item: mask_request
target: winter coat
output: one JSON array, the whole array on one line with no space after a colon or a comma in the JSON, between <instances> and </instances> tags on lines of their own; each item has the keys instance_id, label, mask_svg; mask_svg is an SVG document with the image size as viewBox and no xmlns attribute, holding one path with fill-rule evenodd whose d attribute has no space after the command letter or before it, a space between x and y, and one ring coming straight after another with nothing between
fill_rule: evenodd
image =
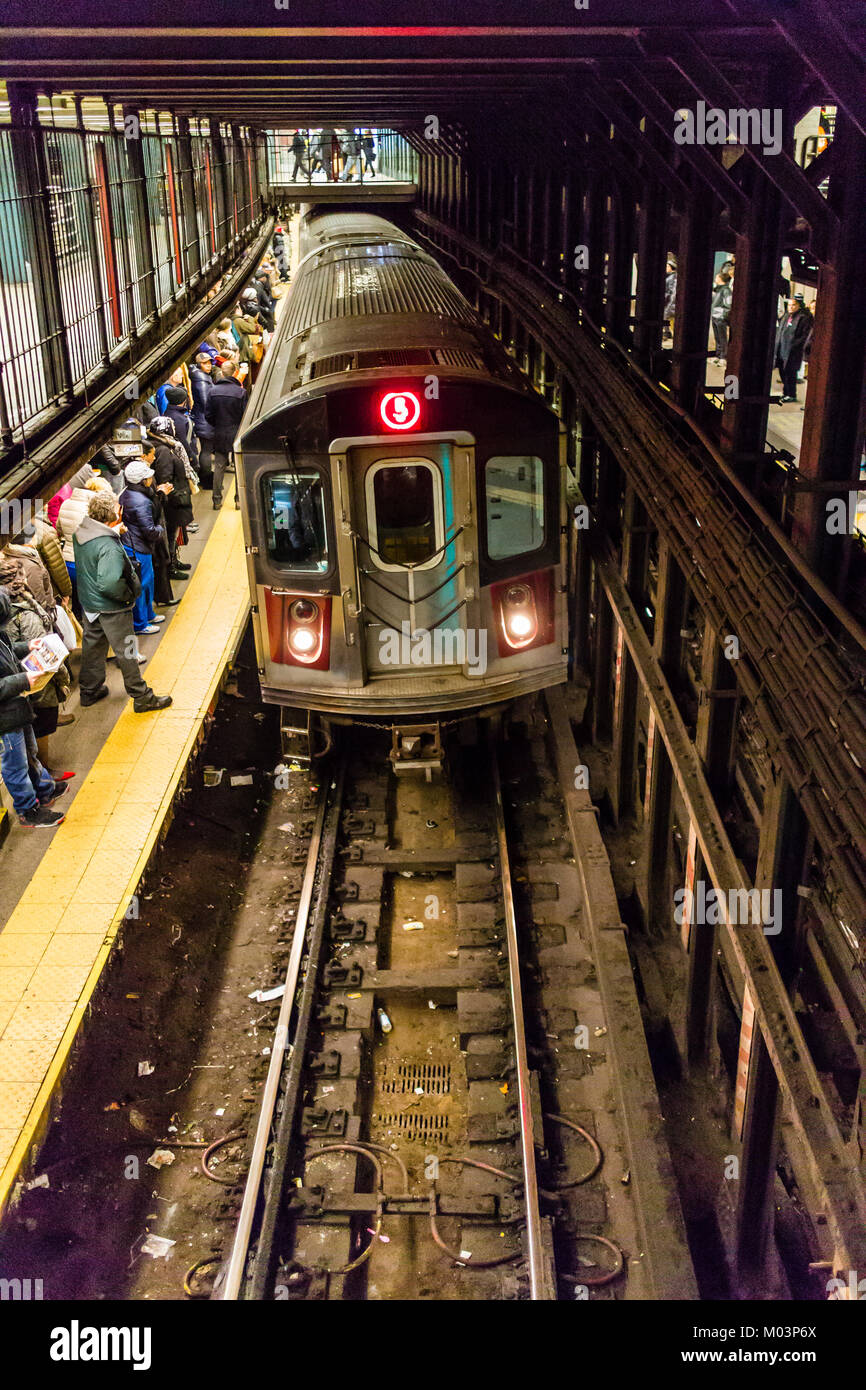
<instances>
[{"instance_id":1,"label":"winter coat","mask_svg":"<svg viewBox=\"0 0 866 1390\"><path fill-rule=\"evenodd\" d=\"M28 644L12 641L4 629L0 627L0 734L9 733L33 723L34 712L27 694L29 690L29 679L22 669L20 658L27 656Z\"/></svg>"},{"instance_id":2,"label":"winter coat","mask_svg":"<svg viewBox=\"0 0 866 1390\"><path fill-rule=\"evenodd\" d=\"M14 644L20 643L29 648L30 642L54 631L51 615L30 596L19 597L9 593L12 615L6 626L6 634ZM67 697L72 685L71 675L66 664L62 663L54 677L44 688L30 697L34 706L41 707L60 705Z\"/></svg>"},{"instance_id":3,"label":"winter coat","mask_svg":"<svg viewBox=\"0 0 866 1390\"><path fill-rule=\"evenodd\" d=\"M198 451L193 430L192 418L188 411L178 406L168 405L166 409L166 417L172 420L175 428L175 435L177 440L185 450L190 461L194 463L198 455Z\"/></svg>"},{"instance_id":4,"label":"winter coat","mask_svg":"<svg viewBox=\"0 0 866 1390\"><path fill-rule=\"evenodd\" d=\"M140 591L140 584L131 563L123 548L120 535L113 529L87 515L75 534L74 545L78 598L84 612L114 612L131 608Z\"/></svg>"},{"instance_id":5,"label":"winter coat","mask_svg":"<svg viewBox=\"0 0 866 1390\"><path fill-rule=\"evenodd\" d=\"M217 383L213 388L207 405L207 418L214 430L214 446L222 452L227 453L231 450L247 404L247 393L239 381L234 378Z\"/></svg>"},{"instance_id":6,"label":"winter coat","mask_svg":"<svg viewBox=\"0 0 866 1390\"><path fill-rule=\"evenodd\" d=\"M46 508L48 519L52 526L56 526L58 514L63 501L71 495L74 488L83 487L88 480L94 476L94 470L89 463L76 472L70 479L49 501Z\"/></svg>"},{"instance_id":7,"label":"winter coat","mask_svg":"<svg viewBox=\"0 0 866 1390\"><path fill-rule=\"evenodd\" d=\"M672 319L675 313L677 286L677 272L673 271L666 274L665 287L665 297L663 311L663 317L666 319Z\"/></svg>"},{"instance_id":8,"label":"winter coat","mask_svg":"<svg viewBox=\"0 0 866 1390\"><path fill-rule=\"evenodd\" d=\"M193 396L192 421L194 430L199 439L211 439L213 433L212 428L206 418L205 412L208 399L214 384L210 373L203 370L197 366L193 366L190 373Z\"/></svg>"},{"instance_id":9,"label":"winter coat","mask_svg":"<svg viewBox=\"0 0 866 1390\"><path fill-rule=\"evenodd\" d=\"M188 524L194 519L190 492L184 463L180 452L163 443L157 443L155 460L153 465L157 485L171 483L174 491L166 496L165 505L167 526L171 528Z\"/></svg>"},{"instance_id":10,"label":"winter coat","mask_svg":"<svg viewBox=\"0 0 866 1390\"><path fill-rule=\"evenodd\" d=\"M711 303L711 317L714 322L728 323L733 295L731 284L726 281L714 287Z\"/></svg>"},{"instance_id":11,"label":"winter coat","mask_svg":"<svg viewBox=\"0 0 866 1390\"><path fill-rule=\"evenodd\" d=\"M267 331L274 331L274 311L275 301L271 295L269 289L262 280L255 280L252 286L257 295L259 316L262 324Z\"/></svg>"},{"instance_id":12,"label":"winter coat","mask_svg":"<svg viewBox=\"0 0 866 1390\"><path fill-rule=\"evenodd\" d=\"M26 583L31 592L42 607L53 613L56 603L50 577L35 547L31 545L19 545L11 544L6 547L6 553L18 559L23 563Z\"/></svg>"},{"instance_id":13,"label":"winter coat","mask_svg":"<svg viewBox=\"0 0 866 1390\"><path fill-rule=\"evenodd\" d=\"M75 533L83 520L88 514L89 502L94 494L87 488L76 488L72 493L62 504L57 520L57 530L62 543L66 558L71 559L70 547Z\"/></svg>"},{"instance_id":14,"label":"winter coat","mask_svg":"<svg viewBox=\"0 0 866 1390\"><path fill-rule=\"evenodd\" d=\"M250 336L260 335L262 331L262 325L254 318L248 315L237 314L232 321L234 330L238 340L238 350L240 361L250 364L252 359Z\"/></svg>"},{"instance_id":15,"label":"winter coat","mask_svg":"<svg viewBox=\"0 0 866 1390\"><path fill-rule=\"evenodd\" d=\"M156 503L156 494L148 489L145 484L128 484L120 497L123 521L128 529L122 540L127 547L139 553L152 555L159 545L161 537L166 533L158 520L160 511Z\"/></svg>"},{"instance_id":16,"label":"winter coat","mask_svg":"<svg viewBox=\"0 0 866 1390\"><path fill-rule=\"evenodd\" d=\"M803 307L792 313L786 310L779 322L776 338L776 365L786 364L791 358L801 362L805 346L811 335L814 325L814 320L810 312Z\"/></svg>"},{"instance_id":17,"label":"winter coat","mask_svg":"<svg viewBox=\"0 0 866 1390\"><path fill-rule=\"evenodd\" d=\"M104 444L91 460L91 465L94 470L109 474L117 477L122 471L122 465L110 445Z\"/></svg>"},{"instance_id":18,"label":"winter coat","mask_svg":"<svg viewBox=\"0 0 866 1390\"><path fill-rule=\"evenodd\" d=\"M71 597L72 589L70 577L63 557L61 545L56 529L40 517L35 520L32 541L49 575L56 598Z\"/></svg>"}]
</instances>

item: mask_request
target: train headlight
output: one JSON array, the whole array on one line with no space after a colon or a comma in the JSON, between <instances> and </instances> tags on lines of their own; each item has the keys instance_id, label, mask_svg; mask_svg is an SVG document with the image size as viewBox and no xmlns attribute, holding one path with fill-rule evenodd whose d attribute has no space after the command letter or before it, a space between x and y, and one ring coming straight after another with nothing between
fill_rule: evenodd
<instances>
[{"instance_id":1,"label":"train headlight","mask_svg":"<svg viewBox=\"0 0 866 1390\"><path fill-rule=\"evenodd\" d=\"M309 628L299 628L291 632L290 639L290 644L297 655L307 655L314 650L317 644L316 633Z\"/></svg>"},{"instance_id":2,"label":"train headlight","mask_svg":"<svg viewBox=\"0 0 866 1390\"><path fill-rule=\"evenodd\" d=\"M504 636L508 646L515 650L528 646L534 641L538 633L538 618L534 594L529 585L522 583L510 585L501 597L501 619Z\"/></svg>"}]
</instances>

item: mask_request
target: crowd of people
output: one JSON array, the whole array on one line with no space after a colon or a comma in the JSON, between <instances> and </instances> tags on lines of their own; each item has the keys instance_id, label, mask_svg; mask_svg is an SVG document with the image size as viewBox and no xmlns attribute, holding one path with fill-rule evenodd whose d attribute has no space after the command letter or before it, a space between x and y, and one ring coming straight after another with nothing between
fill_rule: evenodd
<instances>
[{"instance_id":1,"label":"crowd of people","mask_svg":"<svg viewBox=\"0 0 866 1390\"><path fill-rule=\"evenodd\" d=\"M82 710L108 697L107 662L112 653L136 714L167 709L172 697L154 693L143 676L139 637L157 635L169 609L180 602L172 587L187 580L192 568L181 556L195 530L193 496L209 489L214 511L222 507L226 474L233 469L232 447L275 320L276 303L289 276L286 234L279 225L273 237L273 255L264 260L232 310L140 408L122 431L137 447L122 461L111 445L104 446L58 490L19 535L0 551L0 775L22 826L52 830L65 819L54 809L75 773L52 769L51 736L76 718L65 707L75 683L74 664L64 659L46 681L45 661L35 670L34 654L45 655L44 638L59 638L68 655L81 650L77 680Z\"/></svg>"},{"instance_id":2,"label":"crowd of people","mask_svg":"<svg viewBox=\"0 0 866 1390\"><path fill-rule=\"evenodd\" d=\"M311 181L317 173L322 173L324 180L350 182L366 177L374 179L377 154L376 140L371 129L357 129L350 131L327 126L315 131L295 130L292 134L291 151L292 165L291 182L297 182L300 175Z\"/></svg>"}]
</instances>

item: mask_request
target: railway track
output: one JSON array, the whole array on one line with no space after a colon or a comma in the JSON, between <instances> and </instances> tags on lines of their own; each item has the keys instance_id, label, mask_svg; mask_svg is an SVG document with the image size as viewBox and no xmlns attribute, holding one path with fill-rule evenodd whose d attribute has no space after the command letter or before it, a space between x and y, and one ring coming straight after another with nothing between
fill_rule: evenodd
<instances>
[{"instance_id":1,"label":"railway track","mask_svg":"<svg viewBox=\"0 0 866 1390\"><path fill-rule=\"evenodd\" d=\"M479 748L452 748L448 775L432 786L392 776L382 758L354 750L335 755L309 826L301 827L288 857L305 867L291 907L295 925L257 1122L248 1135L235 1231L213 1291L216 1299L556 1299L624 1286L624 1254L601 1230L617 1217L600 1173L604 1160L593 1114L574 1101L602 1057L590 1037L605 1033L579 931L579 891L551 776L538 748L524 789L526 756L489 743Z\"/></svg>"}]
</instances>

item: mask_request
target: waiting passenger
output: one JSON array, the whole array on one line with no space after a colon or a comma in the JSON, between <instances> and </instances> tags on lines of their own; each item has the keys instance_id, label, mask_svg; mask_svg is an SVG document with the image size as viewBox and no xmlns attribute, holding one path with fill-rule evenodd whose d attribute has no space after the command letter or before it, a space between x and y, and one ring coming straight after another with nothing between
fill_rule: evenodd
<instances>
[{"instance_id":1,"label":"waiting passenger","mask_svg":"<svg viewBox=\"0 0 866 1390\"><path fill-rule=\"evenodd\" d=\"M156 485L155 478L140 484L141 491L147 496L151 504L153 525L161 530L162 534L152 553L154 572L154 607L173 607L181 601L174 596L171 584L172 563L169 542L165 503L172 490L172 485L168 483ZM155 470L156 450L153 442L149 440L143 443L141 449L141 460L151 472Z\"/></svg>"},{"instance_id":2,"label":"waiting passenger","mask_svg":"<svg viewBox=\"0 0 866 1390\"><path fill-rule=\"evenodd\" d=\"M215 385L209 399L206 414L214 430L213 510L219 510L222 504L222 492L223 480L233 448L235 438L247 404L247 395L241 379L241 366L234 376ZM235 507L239 506L236 478L235 483Z\"/></svg>"},{"instance_id":3,"label":"waiting passenger","mask_svg":"<svg viewBox=\"0 0 866 1390\"><path fill-rule=\"evenodd\" d=\"M158 388L155 397L155 402L157 410L160 415L165 415L167 403L167 391L173 387L185 387L184 376L182 367L175 370L171 375L168 381Z\"/></svg>"},{"instance_id":4,"label":"waiting passenger","mask_svg":"<svg viewBox=\"0 0 866 1390\"><path fill-rule=\"evenodd\" d=\"M67 790L65 782L57 782L41 764L33 729L34 711L28 695L38 678L22 669L21 660L29 650L29 643L13 643L5 631L13 613L10 597L5 588L0 588L0 774L22 826L39 829L53 829L64 821L64 815L47 809Z\"/></svg>"},{"instance_id":5,"label":"waiting passenger","mask_svg":"<svg viewBox=\"0 0 866 1390\"><path fill-rule=\"evenodd\" d=\"M104 444L90 461L91 466L97 474L105 480L116 494L123 489L123 465L109 444Z\"/></svg>"},{"instance_id":6,"label":"waiting passenger","mask_svg":"<svg viewBox=\"0 0 866 1390\"><path fill-rule=\"evenodd\" d=\"M84 487L86 482L95 475L95 471L88 462L70 478L69 482L59 489L49 500L46 507L49 524L57 526L57 517L63 501L70 496L75 487Z\"/></svg>"},{"instance_id":7,"label":"waiting passenger","mask_svg":"<svg viewBox=\"0 0 866 1390\"><path fill-rule=\"evenodd\" d=\"M139 667L132 611L141 586L132 564L122 545L120 531L122 523L119 507L113 495L98 492L91 500L89 514L77 531L74 542L78 587L84 620L80 675L81 705L86 708L110 694L105 679L109 643L113 649L135 712L142 713L164 709L172 703L171 696L157 696L144 680Z\"/></svg>"},{"instance_id":8,"label":"waiting passenger","mask_svg":"<svg viewBox=\"0 0 866 1390\"><path fill-rule=\"evenodd\" d=\"M190 402L185 389L181 387L172 387L166 393L167 404L165 414L173 423L177 440L184 449L192 465L196 468L198 457L198 452L190 409Z\"/></svg>"},{"instance_id":9,"label":"waiting passenger","mask_svg":"<svg viewBox=\"0 0 866 1390\"><path fill-rule=\"evenodd\" d=\"M715 364L720 365L727 358L728 338L728 328L732 299L732 274L723 268L715 279L711 303L711 324L715 342L716 351Z\"/></svg>"},{"instance_id":10,"label":"waiting passenger","mask_svg":"<svg viewBox=\"0 0 866 1390\"><path fill-rule=\"evenodd\" d=\"M790 299L777 327L775 354L775 364L779 371L783 387L782 403L796 402L798 374L802 364L805 347L811 337L814 325L813 317L805 306L804 295L800 291Z\"/></svg>"},{"instance_id":11,"label":"waiting passenger","mask_svg":"<svg viewBox=\"0 0 866 1390\"><path fill-rule=\"evenodd\" d=\"M202 487L212 486L213 459L213 430L206 418L205 412L208 399L214 383L212 378L216 355L212 357L201 350L196 356L195 363L190 370L190 377L193 394L192 423L197 442L199 454L199 471Z\"/></svg>"},{"instance_id":12,"label":"waiting passenger","mask_svg":"<svg viewBox=\"0 0 866 1390\"><path fill-rule=\"evenodd\" d=\"M21 560L8 554L0 559L0 583L6 590L11 604L11 616L7 623L7 635L13 643L29 644L54 631L54 615L37 601L26 582L24 568ZM72 676L65 661L50 682L31 697L34 713L33 727L40 759L45 765L50 761L47 745L48 740L58 727L60 710L71 692ZM70 715L64 718L64 724L72 723L75 717Z\"/></svg>"},{"instance_id":13,"label":"waiting passenger","mask_svg":"<svg viewBox=\"0 0 866 1390\"><path fill-rule=\"evenodd\" d=\"M62 552L62 547L56 528L50 524L44 516L38 514L30 524L26 526L18 543L30 545L34 548L48 573L56 602L62 603L66 600L67 606L72 593L72 585Z\"/></svg>"},{"instance_id":14,"label":"waiting passenger","mask_svg":"<svg viewBox=\"0 0 866 1390\"><path fill-rule=\"evenodd\" d=\"M171 563L170 576L172 580L186 580L192 566L181 561L178 555L178 547L186 542L185 531L180 539L178 533L193 519L192 498L183 450L175 447L174 425L168 417L160 416L154 419L148 429L156 449L154 467L157 484L171 484L171 491L165 494L165 512Z\"/></svg>"},{"instance_id":15,"label":"waiting passenger","mask_svg":"<svg viewBox=\"0 0 866 1390\"><path fill-rule=\"evenodd\" d=\"M133 627L137 635L155 635L165 620L164 616L154 614L155 590L154 551L164 539L164 530L155 520L152 495L147 486L155 477L153 468L143 461L136 460L127 465L125 471L126 487L120 495L121 516L126 530L122 540L126 554L140 565L141 590L133 608Z\"/></svg>"},{"instance_id":16,"label":"waiting passenger","mask_svg":"<svg viewBox=\"0 0 866 1390\"><path fill-rule=\"evenodd\" d=\"M273 332L275 324L274 314L276 302L271 292L270 278L266 271L261 270L256 273L252 287L257 297L258 305L258 316L261 323L268 332Z\"/></svg>"}]
</instances>

